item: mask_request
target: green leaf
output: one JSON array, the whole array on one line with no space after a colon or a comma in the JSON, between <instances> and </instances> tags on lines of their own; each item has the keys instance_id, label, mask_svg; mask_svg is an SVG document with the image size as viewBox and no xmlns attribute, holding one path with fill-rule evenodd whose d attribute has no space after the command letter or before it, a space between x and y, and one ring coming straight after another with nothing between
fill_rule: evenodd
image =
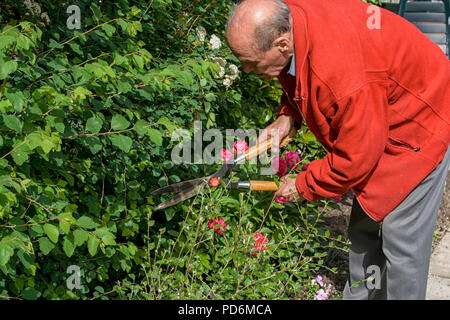
<instances>
[{"instance_id":1,"label":"green leaf","mask_svg":"<svg viewBox=\"0 0 450 320\"><path fill-rule=\"evenodd\" d=\"M85 88L81 86L78 86L73 92L74 95L76 99L82 100L86 99L87 96L91 94L92 94L92 92Z\"/></svg>"},{"instance_id":2,"label":"green leaf","mask_svg":"<svg viewBox=\"0 0 450 320\"><path fill-rule=\"evenodd\" d=\"M28 151L26 149L24 145L22 145L22 146L14 150L11 154L15 163L20 166L21 165L29 159Z\"/></svg>"},{"instance_id":3,"label":"green leaf","mask_svg":"<svg viewBox=\"0 0 450 320\"><path fill-rule=\"evenodd\" d=\"M166 127L170 134L172 134L175 129L176 131L177 127L177 126L170 121L165 115L158 120L158 123L162 124Z\"/></svg>"},{"instance_id":4,"label":"green leaf","mask_svg":"<svg viewBox=\"0 0 450 320\"><path fill-rule=\"evenodd\" d=\"M42 139L40 146L44 152L46 154L47 154L54 148L54 144L50 141L48 137L44 136L44 139Z\"/></svg>"},{"instance_id":5,"label":"green leaf","mask_svg":"<svg viewBox=\"0 0 450 320\"><path fill-rule=\"evenodd\" d=\"M102 242L106 245L114 245L116 244L115 240L115 236L105 227L101 228L100 228L94 231L94 234L101 238Z\"/></svg>"},{"instance_id":6,"label":"green leaf","mask_svg":"<svg viewBox=\"0 0 450 320\"><path fill-rule=\"evenodd\" d=\"M35 289L31 287L27 287L21 294L21 297L25 299L26 300L34 300L38 299L41 295L41 292L40 292Z\"/></svg>"},{"instance_id":7,"label":"green leaf","mask_svg":"<svg viewBox=\"0 0 450 320\"><path fill-rule=\"evenodd\" d=\"M148 128L148 129L147 133L152 141L158 146L162 146L162 135L159 130L157 130L153 128Z\"/></svg>"},{"instance_id":8,"label":"green leaf","mask_svg":"<svg viewBox=\"0 0 450 320\"><path fill-rule=\"evenodd\" d=\"M4 35L0 37L0 50L1 50L8 46L13 45L16 39L16 36L10 35Z\"/></svg>"},{"instance_id":9,"label":"green leaf","mask_svg":"<svg viewBox=\"0 0 450 320\"><path fill-rule=\"evenodd\" d=\"M89 217L85 216L83 216L78 219L77 218L76 225L77 225L82 228L87 229L91 229L97 227L99 224L95 222Z\"/></svg>"},{"instance_id":10,"label":"green leaf","mask_svg":"<svg viewBox=\"0 0 450 320\"><path fill-rule=\"evenodd\" d=\"M147 130L148 122L144 120L140 119L135 123L134 130L141 136L147 133Z\"/></svg>"},{"instance_id":11,"label":"green leaf","mask_svg":"<svg viewBox=\"0 0 450 320\"><path fill-rule=\"evenodd\" d=\"M59 231L58 227L48 223L45 223L43 227L44 231L49 238L52 242L57 243L59 235Z\"/></svg>"},{"instance_id":12,"label":"green leaf","mask_svg":"<svg viewBox=\"0 0 450 320\"><path fill-rule=\"evenodd\" d=\"M97 254L98 247L100 243L100 240L95 237L89 234L87 243L88 249L88 250L91 256L95 256L96 252Z\"/></svg>"},{"instance_id":13,"label":"green leaf","mask_svg":"<svg viewBox=\"0 0 450 320\"><path fill-rule=\"evenodd\" d=\"M29 148L32 150L40 146L43 138L41 133L37 133L33 132L27 136L28 144Z\"/></svg>"},{"instance_id":14,"label":"green leaf","mask_svg":"<svg viewBox=\"0 0 450 320\"><path fill-rule=\"evenodd\" d=\"M25 104L25 98L22 92L17 92L11 93L13 92L7 92L9 93L5 93L5 95L11 103L13 106L15 111L20 113L23 109L23 107Z\"/></svg>"},{"instance_id":15,"label":"green leaf","mask_svg":"<svg viewBox=\"0 0 450 320\"><path fill-rule=\"evenodd\" d=\"M142 70L144 66L144 59L138 55L137 56L136 54L132 56L132 59L136 67L140 70Z\"/></svg>"},{"instance_id":16,"label":"green leaf","mask_svg":"<svg viewBox=\"0 0 450 320\"><path fill-rule=\"evenodd\" d=\"M92 133L99 133L102 127L102 122L100 118L94 117L92 117L88 119L86 125L86 130Z\"/></svg>"},{"instance_id":17,"label":"green leaf","mask_svg":"<svg viewBox=\"0 0 450 320\"><path fill-rule=\"evenodd\" d=\"M50 39L49 43L49 47L55 49L53 48L57 48L59 49L64 47L61 45L53 39Z\"/></svg>"},{"instance_id":18,"label":"green leaf","mask_svg":"<svg viewBox=\"0 0 450 320\"><path fill-rule=\"evenodd\" d=\"M97 154L103 147L103 145L99 137L95 136L88 136L83 139L83 145L87 146L93 154Z\"/></svg>"},{"instance_id":19,"label":"green leaf","mask_svg":"<svg viewBox=\"0 0 450 320\"><path fill-rule=\"evenodd\" d=\"M76 53L81 56L85 55L84 54L81 48L78 44L74 43L69 43L70 48Z\"/></svg>"},{"instance_id":20,"label":"green leaf","mask_svg":"<svg viewBox=\"0 0 450 320\"><path fill-rule=\"evenodd\" d=\"M75 247L75 245L67 238L69 237L65 237L63 243L63 249L67 257L71 257L73 254Z\"/></svg>"},{"instance_id":21,"label":"green leaf","mask_svg":"<svg viewBox=\"0 0 450 320\"><path fill-rule=\"evenodd\" d=\"M13 60L5 62L0 56L0 80L1 80L5 79L8 75L16 71L18 66L17 62Z\"/></svg>"},{"instance_id":22,"label":"green leaf","mask_svg":"<svg viewBox=\"0 0 450 320\"><path fill-rule=\"evenodd\" d=\"M59 227L63 230L65 234L68 234L70 231L70 223L64 219L60 219L59 222Z\"/></svg>"},{"instance_id":23,"label":"green leaf","mask_svg":"<svg viewBox=\"0 0 450 320\"><path fill-rule=\"evenodd\" d=\"M126 93L132 90L133 87L132 86L129 82L125 81L118 81L117 83L117 87L120 92L125 93Z\"/></svg>"},{"instance_id":24,"label":"green leaf","mask_svg":"<svg viewBox=\"0 0 450 320\"><path fill-rule=\"evenodd\" d=\"M170 209L165 210L165 215L168 222L175 216L175 210L172 208L168 208Z\"/></svg>"},{"instance_id":25,"label":"green leaf","mask_svg":"<svg viewBox=\"0 0 450 320\"><path fill-rule=\"evenodd\" d=\"M109 37L110 37L115 33L116 29L115 27L109 24L104 24L103 23L102 28L108 36Z\"/></svg>"},{"instance_id":26,"label":"green leaf","mask_svg":"<svg viewBox=\"0 0 450 320\"><path fill-rule=\"evenodd\" d=\"M106 235L101 238L102 242L106 245L114 245L116 244L115 239L113 235Z\"/></svg>"},{"instance_id":27,"label":"green leaf","mask_svg":"<svg viewBox=\"0 0 450 320\"><path fill-rule=\"evenodd\" d=\"M19 133L22 133L23 124L22 121L19 120L17 116L13 115L7 115L3 114L3 120L5 125L9 128Z\"/></svg>"},{"instance_id":28,"label":"green leaf","mask_svg":"<svg viewBox=\"0 0 450 320\"><path fill-rule=\"evenodd\" d=\"M87 241L88 237L89 234L85 231L80 229L73 231L75 245L77 246L81 246L82 245Z\"/></svg>"},{"instance_id":29,"label":"green leaf","mask_svg":"<svg viewBox=\"0 0 450 320\"><path fill-rule=\"evenodd\" d=\"M6 265L10 259L11 255L12 257L14 253L14 249L7 244L3 243L4 244L0 243L0 266L2 265Z\"/></svg>"},{"instance_id":30,"label":"green leaf","mask_svg":"<svg viewBox=\"0 0 450 320\"><path fill-rule=\"evenodd\" d=\"M26 36L22 34L17 38L17 41L16 50L19 49L23 49L28 50L32 44L32 41Z\"/></svg>"},{"instance_id":31,"label":"green leaf","mask_svg":"<svg viewBox=\"0 0 450 320\"><path fill-rule=\"evenodd\" d=\"M17 253L17 255L22 263L26 269L30 269L34 261L34 254L32 254L28 253L23 250L19 250Z\"/></svg>"},{"instance_id":32,"label":"green leaf","mask_svg":"<svg viewBox=\"0 0 450 320\"><path fill-rule=\"evenodd\" d=\"M213 93L209 93L205 95L205 99L209 102L212 102L216 100L216 95Z\"/></svg>"},{"instance_id":33,"label":"green leaf","mask_svg":"<svg viewBox=\"0 0 450 320\"><path fill-rule=\"evenodd\" d=\"M39 239L39 245L41 252L45 255L47 255L55 246L47 237L43 237Z\"/></svg>"},{"instance_id":34,"label":"green leaf","mask_svg":"<svg viewBox=\"0 0 450 320\"><path fill-rule=\"evenodd\" d=\"M130 151L131 147L133 142L132 139L127 136L120 134L114 134L116 135L109 136L109 138L113 145L117 147L121 150L127 153Z\"/></svg>"},{"instance_id":35,"label":"green leaf","mask_svg":"<svg viewBox=\"0 0 450 320\"><path fill-rule=\"evenodd\" d=\"M121 115L117 114L112 117L111 126L113 130L122 130L126 129L130 126L130 122L127 119Z\"/></svg>"}]
</instances>

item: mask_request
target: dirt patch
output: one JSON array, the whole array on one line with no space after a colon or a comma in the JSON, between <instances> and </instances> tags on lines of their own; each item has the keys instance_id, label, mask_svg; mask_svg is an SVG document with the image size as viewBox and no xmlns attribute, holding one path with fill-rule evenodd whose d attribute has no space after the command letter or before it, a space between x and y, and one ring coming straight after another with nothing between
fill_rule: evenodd
<instances>
[{"instance_id":1,"label":"dirt patch","mask_svg":"<svg viewBox=\"0 0 450 320\"><path fill-rule=\"evenodd\" d=\"M353 192L349 192L343 196L343 200L337 204L337 208L329 211L322 216L323 223L330 231L330 235L335 238L340 235L346 240L348 239L347 229L349 223L351 208L353 201ZM323 277L325 282L333 284L334 289L330 298L341 296L348 276L348 253L337 249L328 259L327 264L330 268L337 267L337 273L328 272L324 272ZM436 223L432 246L433 252L444 235L450 228L450 171L447 176L446 183Z\"/></svg>"}]
</instances>

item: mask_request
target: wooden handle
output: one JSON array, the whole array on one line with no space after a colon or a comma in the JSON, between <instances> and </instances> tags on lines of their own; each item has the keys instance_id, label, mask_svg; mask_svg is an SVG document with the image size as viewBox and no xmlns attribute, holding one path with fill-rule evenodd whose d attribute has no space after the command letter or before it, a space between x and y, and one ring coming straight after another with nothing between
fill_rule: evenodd
<instances>
[{"instance_id":1,"label":"wooden handle","mask_svg":"<svg viewBox=\"0 0 450 320\"><path fill-rule=\"evenodd\" d=\"M250 190L259 191L277 191L278 189L278 187L274 181L266 181L250 180Z\"/></svg>"},{"instance_id":2,"label":"wooden handle","mask_svg":"<svg viewBox=\"0 0 450 320\"><path fill-rule=\"evenodd\" d=\"M293 139L297 133L297 128L294 126L290 131L286 137L285 137L281 140L280 147L282 148L289 144Z\"/></svg>"},{"instance_id":3,"label":"wooden handle","mask_svg":"<svg viewBox=\"0 0 450 320\"><path fill-rule=\"evenodd\" d=\"M269 138L269 139L262 143L256 145L250 148L245 151L245 156L246 160L249 160L270 149L272 145L273 139L274 138ZM286 136L281 140L280 147L283 147L287 145L297 133L297 128L293 127L287 136Z\"/></svg>"}]
</instances>

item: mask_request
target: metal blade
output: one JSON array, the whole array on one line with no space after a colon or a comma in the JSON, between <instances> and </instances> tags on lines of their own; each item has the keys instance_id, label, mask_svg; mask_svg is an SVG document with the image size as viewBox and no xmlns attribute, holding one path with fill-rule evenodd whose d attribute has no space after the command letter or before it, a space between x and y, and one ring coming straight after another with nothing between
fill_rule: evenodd
<instances>
[{"instance_id":1,"label":"metal blade","mask_svg":"<svg viewBox=\"0 0 450 320\"><path fill-rule=\"evenodd\" d=\"M230 161L226 163L217 171L217 172L210 176L210 178L217 177L217 178L221 178L229 171L233 170L233 169L236 165L236 161Z\"/></svg>"},{"instance_id":2,"label":"metal blade","mask_svg":"<svg viewBox=\"0 0 450 320\"><path fill-rule=\"evenodd\" d=\"M162 210L166 208L174 205L192 197L195 196L196 192L208 183L206 182L202 183L201 183L196 186L192 188L188 188L180 192L173 197L166 201L165 201L154 208L154 211Z\"/></svg>"},{"instance_id":3,"label":"metal blade","mask_svg":"<svg viewBox=\"0 0 450 320\"><path fill-rule=\"evenodd\" d=\"M154 212L155 211L161 210L174 205L187 199L195 195L196 191L205 186L209 189L209 182L211 178L216 177L220 179L229 171L231 171L240 161L242 157L239 157L233 160L230 160L224 164L217 172L209 176L178 183L173 185L167 186L156 190L151 193L154 194L160 194L175 191L179 191L179 193L170 199L160 204L154 208Z\"/></svg>"},{"instance_id":4,"label":"metal blade","mask_svg":"<svg viewBox=\"0 0 450 320\"><path fill-rule=\"evenodd\" d=\"M205 177L199 178L181 182L164 187L157 189L150 193L153 195L160 195L166 193L176 192L180 192L187 189L196 187L196 185L200 184L205 181L210 181L208 180L212 177L211 176L207 176Z\"/></svg>"}]
</instances>

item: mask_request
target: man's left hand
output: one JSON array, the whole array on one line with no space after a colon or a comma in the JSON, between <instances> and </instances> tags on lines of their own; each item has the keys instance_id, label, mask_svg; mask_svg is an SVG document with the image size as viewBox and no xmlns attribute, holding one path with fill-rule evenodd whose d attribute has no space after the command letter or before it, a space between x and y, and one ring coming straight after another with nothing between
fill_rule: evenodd
<instances>
[{"instance_id":1,"label":"man's left hand","mask_svg":"<svg viewBox=\"0 0 450 320\"><path fill-rule=\"evenodd\" d=\"M280 179L280 188L275 193L275 198L282 197L283 197L289 202L295 202L302 201L303 197L299 194L295 183L296 179L296 175L289 174L284 176Z\"/></svg>"}]
</instances>

